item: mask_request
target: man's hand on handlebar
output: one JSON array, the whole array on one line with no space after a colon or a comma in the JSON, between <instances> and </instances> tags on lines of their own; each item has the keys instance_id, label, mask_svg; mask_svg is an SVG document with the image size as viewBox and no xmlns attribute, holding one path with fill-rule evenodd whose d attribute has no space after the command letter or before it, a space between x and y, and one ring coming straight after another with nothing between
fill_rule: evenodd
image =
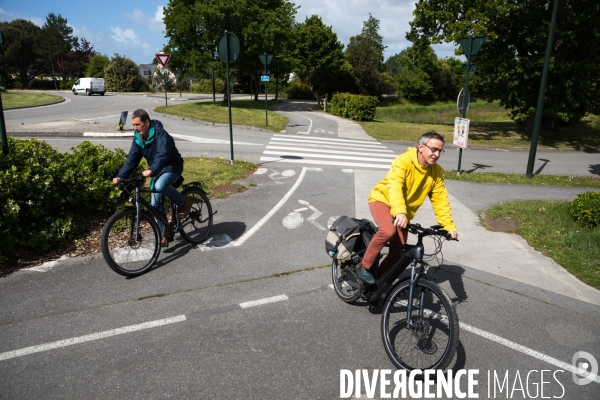
<instances>
[{"instance_id":1,"label":"man's hand on handlebar","mask_svg":"<svg viewBox=\"0 0 600 400\"><path fill-rule=\"evenodd\" d=\"M394 225L399 228L404 229L406 228L408 224L408 220L406 214L399 214L401 213L397 214L393 221Z\"/></svg>"},{"instance_id":2,"label":"man's hand on handlebar","mask_svg":"<svg viewBox=\"0 0 600 400\"><path fill-rule=\"evenodd\" d=\"M143 171L142 175L145 177L149 177L152 176L152 171L148 169L148 170Z\"/></svg>"},{"instance_id":3,"label":"man's hand on handlebar","mask_svg":"<svg viewBox=\"0 0 600 400\"><path fill-rule=\"evenodd\" d=\"M449 232L452 240L458 240L458 232L456 231L451 231Z\"/></svg>"},{"instance_id":4,"label":"man's hand on handlebar","mask_svg":"<svg viewBox=\"0 0 600 400\"><path fill-rule=\"evenodd\" d=\"M114 185L118 184L121 179L122 178L116 177L112 179L112 181Z\"/></svg>"}]
</instances>

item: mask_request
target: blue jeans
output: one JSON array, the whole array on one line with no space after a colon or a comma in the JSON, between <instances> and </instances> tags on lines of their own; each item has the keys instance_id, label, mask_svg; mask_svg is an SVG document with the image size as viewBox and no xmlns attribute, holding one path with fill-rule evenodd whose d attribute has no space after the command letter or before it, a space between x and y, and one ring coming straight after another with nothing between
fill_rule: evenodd
<instances>
[{"instance_id":1,"label":"blue jeans","mask_svg":"<svg viewBox=\"0 0 600 400\"><path fill-rule=\"evenodd\" d=\"M179 191L171 186L174 183L179 179L180 175L173 173L162 173L156 180L154 184L154 190L159 193L152 193L151 205L162 215L166 218L163 201L165 195L175 204L179 207L184 206L185 198ZM162 233L164 233L164 225L158 218L157 220L158 225Z\"/></svg>"}]
</instances>

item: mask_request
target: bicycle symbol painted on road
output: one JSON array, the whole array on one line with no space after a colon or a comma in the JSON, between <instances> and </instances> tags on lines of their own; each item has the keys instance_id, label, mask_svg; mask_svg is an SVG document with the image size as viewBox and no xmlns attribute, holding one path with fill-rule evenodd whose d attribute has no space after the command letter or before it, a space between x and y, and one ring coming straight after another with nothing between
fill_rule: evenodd
<instances>
[{"instance_id":1,"label":"bicycle symbol painted on road","mask_svg":"<svg viewBox=\"0 0 600 400\"><path fill-rule=\"evenodd\" d=\"M296 209L292 212L285 216L282 221L283 226L289 229L294 229L299 227L303 223L305 219L302 212L310 210L313 212L312 215L308 216L305 221L307 221L321 230L326 230L330 228L332 224L339 216L333 216L328 219L327 224L327 228L323 226L316 221L323 213L310 204L308 201L300 200L299 198L298 202L305 207L303 207Z\"/></svg>"}]
</instances>

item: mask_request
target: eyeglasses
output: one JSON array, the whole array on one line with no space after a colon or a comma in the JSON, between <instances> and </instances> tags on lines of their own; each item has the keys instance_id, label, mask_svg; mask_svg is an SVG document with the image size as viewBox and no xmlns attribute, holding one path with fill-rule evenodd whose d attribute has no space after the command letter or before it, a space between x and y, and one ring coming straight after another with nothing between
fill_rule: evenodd
<instances>
[{"instance_id":1,"label":"eyeglasses","mask_svg":"<svg viewBox=\"0 0 600 400\"><path fill-rule=\"evenodd\" d=\"M436 153L439 152L441 156L445 151L444 149L440 149L433 147L431 147L425 144L424 146L428 147L432 153Z\"/></svg>"}]
</instances>

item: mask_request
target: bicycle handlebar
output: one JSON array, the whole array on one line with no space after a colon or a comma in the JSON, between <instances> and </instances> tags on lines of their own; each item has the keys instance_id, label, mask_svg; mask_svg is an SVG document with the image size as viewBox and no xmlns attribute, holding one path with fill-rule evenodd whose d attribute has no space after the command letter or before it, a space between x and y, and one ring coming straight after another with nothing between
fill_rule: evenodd
<instances>
[{"instance_id":1,"label":"bicycle handlebar","mask_svg":"<svg viewBox=\"0 0 600 400\"><path fill-rule=\"evenodd\" d=\"M436 235L444 237L447 240L458 240L456 239L452 239L450 232L443 230L443 226L439 225L435 225L428 228L424 228L419 224L411 224L413 223L407 225L407 228L411 233L416 234L420 237Z\"/></svg>"}]
</instances>

